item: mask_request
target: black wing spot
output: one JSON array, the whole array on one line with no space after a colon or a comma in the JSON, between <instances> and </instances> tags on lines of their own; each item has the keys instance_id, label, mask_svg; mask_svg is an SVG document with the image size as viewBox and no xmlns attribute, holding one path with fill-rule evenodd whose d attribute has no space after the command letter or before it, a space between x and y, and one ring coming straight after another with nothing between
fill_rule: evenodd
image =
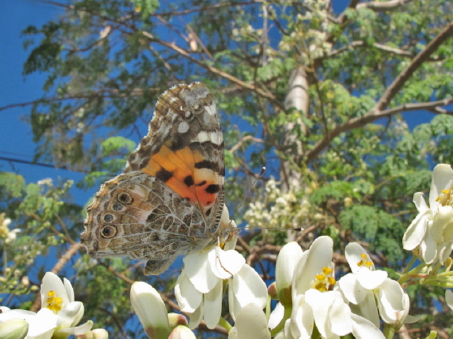
<instances>
[{"instance_id":1,"label":"black wing spot","mask_svg":"<svg viewBox=\"0 0 453 339\"><path fill-rule=\"evenodd\" d=\"M206 183L206 181L203 181L199 183L195 186L204 186Z\"/></svg>"},{"instance_id":2,"label":"black wing spot","mask_svg":"<svg viewBox=\"0 0 453 339\"><path fill-rule=\"evenodd\" d=\"M129 194L125 192L123 192L119 194L118 193L117 200L120 202L124 204L128 205L132 204L134 200L132 196Z\"/></svg>"},{"instance_id":3,"label":"black wing spot","mask_svg":"<svg viewBox=\"0 0 453 339\"><path fill-rule=\"evenodd\" d=\"M171 178L173 177L173 173L163 168L161 168L156 174L156 178L157 178L165 183L166 182Z\"/></svg>"},{"instance_id":4,"label":"black wing spot","mask_svg":"<svg viewBox=\"0 0 453 339\"><path fill-rule=\"evenodd\" d=\"M117 228L115 226L111 225L106 225L101 228L101 236L104 238L108 239L114 237L118 232Z\"/></svg>"},{"instance_id":5,"label":"black wing spot","mask_svg":"<svg viewBox=\"0 0 453 339\"><path fill-rule=\"evenodd\" d=\"M104 219L105 222L109 222L113 221L114 218L112 214L105 214L103 219Z\"/></svg>"},{"instance_id":6,"label":"black wing spot","mask_svg":"<svg viewBox=\"0 0 453 339\"><path fill-rule=\"evenodd\" d=\"M194 186L194 180L192 176L191 175L187 175L189 176L186 176L184 180L184 184L188 187L192 186L193 184Z\"/></svg>"},{"instance_id":7,"label":"black wing spot","mask_svg":"<svg viewBox=\"0 0 453 339\"><path fill-rule=\"evenodd\" d=\"M214 194L219 192L220 190L220 186L216 184L212 184L208 186L207 186L205 190L207 193Z\"/></svg>"},{"instance_id":8,"label":"black wing spot","mask_svg":"<svg viewBox=\"0 0 453 339\"><path fill-rule=\"evenodd\" d=\"M153 211L154 212L150 213L146 220L146 222L150 223L154 223L158 218L159 217L157 213Z\"/></svg>"},{"instance_id":9,"label":"black wing spot","mask_svg":"<svg viewBox=\"0 0 453 339\"><path fill-rule=\"evenodd\" d=\"M112 205L112 209L115 211L120 211L123 207L123 205L119 203L115 203Z\"/></svg>"},{"instance_id":10,"label":"black wing spot","mask_svg":"<svg viewBox=\"0 0 453 339\"><path fill-rule=\"evenodd\" d=\"M174 139L170 147L170 150L174 152L175 152L184 148L186 145L185 141L180 137Z\"/></svg>"},{"instance_id":11,"label":"black wing spot","mask_svg":"<svg viewBox=\"0 0 453 339\"><path fill-rule=\"evenodd\" d=\"M210 169L214 171L217 171L219 167L218 164L218 163L206 160L205 160L195 163L195 168L200 169L205 168Z\"/></svg>"}]
</instances>

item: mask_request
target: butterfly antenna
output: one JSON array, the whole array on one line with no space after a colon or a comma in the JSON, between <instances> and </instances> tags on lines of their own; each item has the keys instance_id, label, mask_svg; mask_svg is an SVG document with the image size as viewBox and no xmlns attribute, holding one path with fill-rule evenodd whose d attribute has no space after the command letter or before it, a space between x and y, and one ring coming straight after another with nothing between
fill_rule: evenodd
<instances>
[{"instance_id":1,"label":"butterfly antenna","mask_svg":"<svg viewBox=\"0 0 453 339\"><path fill-rule=\"evenodd\" d=\"M255 178L253 182L250 187L249 187L240 204L238 207L238 210L244 205L246 198L250 193L252 189L255 185L258 179L263 175L266 170L266 167L263 166L258 175L255 175Z\"/></svg>"}]
</instances>

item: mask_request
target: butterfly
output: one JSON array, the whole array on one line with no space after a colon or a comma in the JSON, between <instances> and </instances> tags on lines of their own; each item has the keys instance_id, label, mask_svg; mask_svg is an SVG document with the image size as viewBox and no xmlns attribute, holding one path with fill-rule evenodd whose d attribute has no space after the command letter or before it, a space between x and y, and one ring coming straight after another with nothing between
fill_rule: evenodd
<instances>
[{"instance_id":1,"label":"butterfly","mask_svg":"<svg viewBox=\"0 0 453 339\"><path fill-rule=\"evenodd\" d=\"M233 231L233 226L227 222L220 223L224 206L224 145L223 136L220 126L220 117L213 97L205 85L199 82L188 84L180 84L170 88L159 97L155 107L154 116L149 125L149 132L141 141L138 147L129 157L123 173L103 184L88 209L84 225L86 230L81 234L81 241L90 255L97 258L127 256L133 259L147 259L144 272L147 275L156 275L165 272L178 255L184 255L197 250L201 250L228 239Z\"/></svg>"}]
</instances>

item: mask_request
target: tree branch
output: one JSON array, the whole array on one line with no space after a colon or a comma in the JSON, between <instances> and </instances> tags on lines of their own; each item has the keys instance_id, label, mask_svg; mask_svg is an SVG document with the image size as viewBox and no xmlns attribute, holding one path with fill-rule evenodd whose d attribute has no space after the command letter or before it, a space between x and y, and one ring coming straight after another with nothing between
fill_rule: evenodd
<instances>
[{"instance_id":1,"label":"tree branch","mask_svg":"<svg viewBox=\"0 0 453 339\"><path fill-rule=\"evenodd\" d=\"M387 52L399 56L409 58L414 58L415 54L409 51L388 46L384 44L376 43L371 44L373 45L368 45L363 41L354 41L348 45L332 51L326 56L330 58L344 52L348 50L353 49L357 47L362 47L371 46L381 51ZM440 58L429 58L428 61L440 61Z\"/></svg>"},{"instance_id":2,"label":"tree branch","mask_svg":"<svg viewBox=\"0 0 453 339\"><path fill-rule=\"evenodd\" d=\"M347 122L336 127L325 135L323 139L318 142L310 151L305 154L304 161L308 163L314 159L319 154L328 146L333 138L337 137L341 133L356 128L361 127L382 117L382 113L389 103L414 73L439 47L443 43L448 39L453 36L453 23L450 23L429 43L425 47L400 74L387 89L384 93L381 98L369 112L363 116L352 119Z\"/></svg>"},{"instance_id":3,"label":"tree branch","mask_svg":"<svg viewBox=\"0 0 453 339\"><path fill-rule=\"evenodd\" d=\"M210 72L223 78L243 88L251 91L256 93L260 96L270 101L274 104L284 110L282 103L276 100L276 98L273 94L263 90L257 87L243 81L237 78L214 67L208 65L198 60L192 56L185 50L177 46L174 42L170 43L156 38L151 34L147 32L140 32L152 42L157 43L170 49L181 55L192 62L204 68Z\"/></svg>"},{"instance_id":4,"label":"tree branch","mask_svg":"<svg viewBox=\"0 0 453 339\"><path fill-rule=\"evenodd\" d=\"M376 12L386 11L395 9L406 4L407 3L411 1L412 0L392 0L390 1L382 1L368 2L362 3L357 6L357 9L364 7L368 8Z\"/></svg>"}]
</instances>

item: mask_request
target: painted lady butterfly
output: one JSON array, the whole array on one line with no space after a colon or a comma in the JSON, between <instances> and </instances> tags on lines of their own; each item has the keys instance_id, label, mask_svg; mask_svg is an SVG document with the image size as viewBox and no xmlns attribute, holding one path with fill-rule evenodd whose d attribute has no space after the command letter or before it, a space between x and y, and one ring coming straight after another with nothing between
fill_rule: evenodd
<instances>
[{"instance_id":1,"label":"painted lady butterfly","mask_svg":"<svg viewBox=\"0 0 453 339\"><path fill-rule=\"evenodd\" d=\"M156 275L165 271L178 255L185 255L192 251L204 249L216 243L226 241L233 231L233 227L228 223L220 222L224 205L224 174L223 135L220 128L220 119L213 97L203 83L196 82L189 85L183 84L172 87L160 96L156 104L154 117L150 123L148 135L142 139L139 146L129 157L123 173L102 185L93 202L87 209L87 217L84 224L85 230L81 235L81 241L91 255L98 258L128 255L132 259L147 259L145 275Z\"/></svg>"}]
</instances>

